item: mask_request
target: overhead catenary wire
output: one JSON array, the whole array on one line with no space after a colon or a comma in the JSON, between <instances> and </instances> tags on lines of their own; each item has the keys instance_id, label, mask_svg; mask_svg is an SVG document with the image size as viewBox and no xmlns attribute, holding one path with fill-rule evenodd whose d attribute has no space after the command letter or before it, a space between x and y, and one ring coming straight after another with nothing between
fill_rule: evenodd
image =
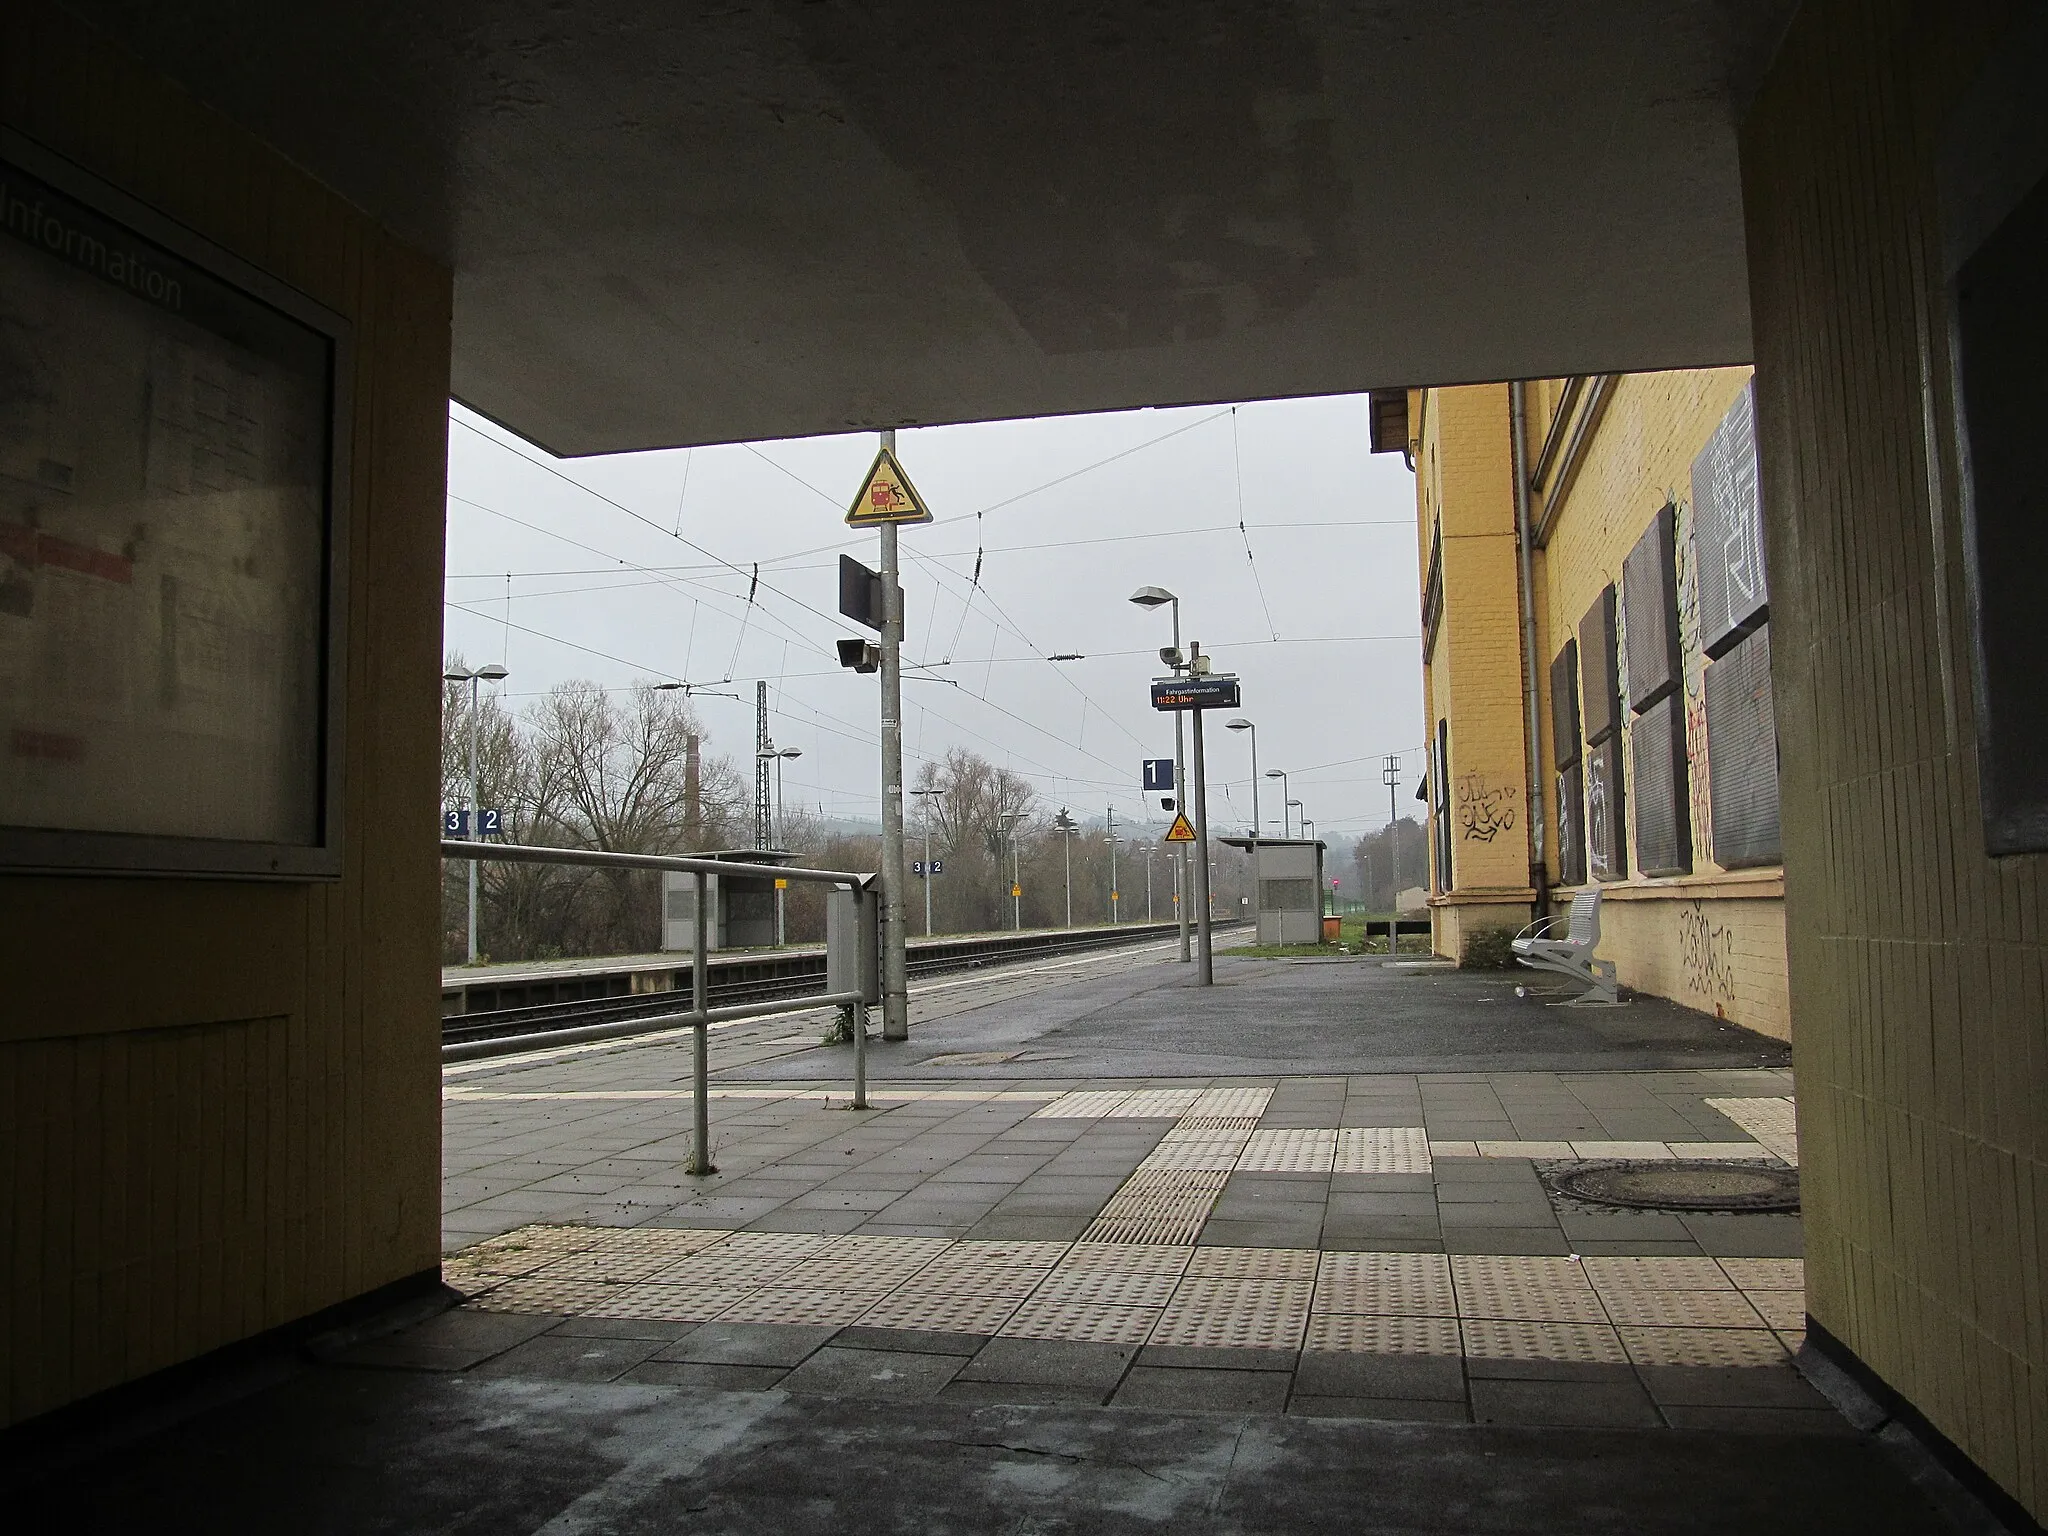
<instances>
[{"instance_id":1,"label":"overhead catenary wire","mask_svg":"<svg viewBox=\"0 0 2048 1536\"><path fill-rule=\"evenodd\" d=\"M1241 448L1237 417L1237 406L1230 409L1238 518L1237 527L1242 539L1249 568L1271 638L1276 641L1280 638L1274 623L1245 524Z\"/></svg>"}]
</instances>

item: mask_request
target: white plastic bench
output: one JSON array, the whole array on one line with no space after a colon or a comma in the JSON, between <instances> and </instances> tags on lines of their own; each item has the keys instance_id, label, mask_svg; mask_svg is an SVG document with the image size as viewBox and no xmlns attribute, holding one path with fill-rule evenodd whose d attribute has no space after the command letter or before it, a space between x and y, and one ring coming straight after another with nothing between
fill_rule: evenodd
<instances>
[{"instance_id":1,"label":"white plastic bench","mask_svg":"<svg viewBox=\"0 0 2048 1536\"><path fill-rule=\"evenodd\" d=\"M1618 974L1614 962L1593 958L1600 936L1600 910L1602 893L1598 888L1581 892L1572 901L1562 938L1555 933L1561 919L1554 915L1534 922L1512 941L1511 949L1521 963L1536 969L1552 971L1589 984L1589 990L1571 1002L1575 1005L1618 1005Z\"/></svg>"}]
</instances>

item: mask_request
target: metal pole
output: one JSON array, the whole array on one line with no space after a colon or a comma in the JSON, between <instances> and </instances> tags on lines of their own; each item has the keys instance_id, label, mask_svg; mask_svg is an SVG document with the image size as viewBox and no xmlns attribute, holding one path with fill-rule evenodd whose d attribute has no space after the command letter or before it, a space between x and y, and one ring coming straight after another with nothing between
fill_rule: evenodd
<instances>
[{"instance_id":1,"label":"metal pole","mask_svg":"<svg viewBox=\"0 0 2048 1536\"><path fill-rule=\"evenodd\" d=\"M1256 744L1256 727L1255 723L1248 726L1250 739L1252 791L1254 818L1252 837L1254 852L1254 862L1256 871L1256 850L1262 831L1259 807L1259 774Z\"/></svg>"},{"instance_id":2,"label":"metal pole","mask_svg":"<svg viewBox=\"0 0 2048 1536\"><path fill-rule=\"evenodd\" d=\"M1071 891L1071 847L1075 832L1069 827L1063 830L1063 843L1065 854L1065 926L1071 930L1073 926Z\"/></svg>"},{"instance_id":3,"label":"metal pole","mask_svg":"<svg viewBox=\"0 0 2048 1536\"><path fill-rule=\"evenodd\" d=\"M1399 860L1397 814L1397 787L1399 775L1399 756L1390 753L1384 760L1383 778L1389 790L1390 802L1389 832L1393 895L1388 918L1389 932L1389 960L1398 958L1398 932Z\"/></svg>"},{"instance_id":4,"label":"metal pole","mask_svg":"<svg viewBox=\"0 0 2048 1536\"><path fill-rule=\"evenodd\" d=\"M1179 920L1179 963L1189 963L1191 956L1188 904L1184 897L1187 886L1187 848L1184 843L1175 846L1179 867L1176 889L1176 907ZM1175 802L1177 812L1185 810L1187 805L1187 778L1185 758L1185 731L1184 712L1175 710L1176 756ZM1181 643L1179 601L1176 597L1171 601L1174 650L1178 653Z\"/></svg>"},{"instance_id":5,"label":"metal pole","mask_svg":"<svg viewBox=\"0 0 2048 1536\"><path fill-rule=\"evenodd\" d=\"M1013 873L1012 889L1013 903L1013 931L1021 932L1021 883L1018 858L1018 843L1014 820L1010 830L1010 838L1012 845Z\"/></svg>"},{"instance_id":6,"label":"metal pole","mask_svg":"<svg viewBox=\"0 0 2048 1536\"><path fill-rule=\"evenodd\" d=\"M852 1004L852 1021L854 1052L854 1097L852 1106L856 1111L869 1109L867 1098L867 1032L868 1010L867 1003L863 1000ZM872 890L856 888L855 894L860 902L876 899ZM856 934L864 930L864 917L855 924Z\"/></svg>"},{"instance_id":7,"label":"metal pole","mask_svg":"<svg viewBox=\"0 0 2048 1536\"><path fill-rule=\"evenodd\" d=\"M716 1171L710 1160L708 1116L708 891L706 874L697 871L693 876L695 896L694 937L692 975L692 1008L697 1020L693 1029L693 1153L687 1172L693 1175L708 1175Z\"/></svg>"},{"instance_id":8,"label":"metal pole","mask_svg":"<svg viewBox=\"0 0 2048 1536\"><path fill-rule=\"evenodd\" d=\"M1146 919L1149 924L1153 919L1152 865L1153 849L1148 845L1146 849Z\"/></svg>"},{"instance_id":9,"label":"metal pole","mask_svg":"<svg viewBox=\"0 0 2048 1536\"><path fill-rule=\"evenodd\" d=\"M899 578L898 529L894 523L880 527L880 567L885 603L881 648L882 820L883 824L881 921L884 1040L901 1041L908 1039L904 845L902 810L901 678L900 649L903 631L903 606ZM881 432L881 446L894 453L895 431Z\"/></svg>"},{"instance_id":10,"label":"metal pole","mask_svg":"<svg viewBox=\"0 0 2048 1536\"><path fill-rule=\"evenodd\" d=\"M1197 981L1200 986L1214 985L1209 904L1208 839L1207 829L1203 713L1199 708L1193 711L1193 776L1192 785L1195 810L1195 886L1193 896L1198 916ZM1199 654L1198 647L1193 647L1191 654Z\"/></svg>"},{"instance_id":11,"label":"metal pole","mask_svg":"<svg viewBox=\"0 0 2048 1536\"><path fill-rule=\"evenodd\" d=\"M479 677L473 673L470 679L472 694L470 717L468 778L469 782L469 820L468 835L480 838L478 770L479 702ZM467 960L471 966L479 961L478 929L479 879L479 861L471 859L468 865L467 932Z\"/></svg>"},{"instance_id":12,"label":"metal pole","mask_svg":"<svg viewBox=\"0 0 2048 1536\"><path fill-rule=\"evenodd\" d=\"M1120 896L1117 887L1117 848L1115 835L1113 806L1106 808L1106 816L1111 854L1110 889L1110 913L1112 925L1120 921Z\"/></svg>"},{"instance_id":13,"label":"metal pole","mask_svg":"<svg viewBox=\"0 0 2048 1536\"><path fill-rule=\"evenodd\" d=\"M929 799L923 806L924 824L924 898L926 933L927 938L933 935L932 890L931 833Z\"/></svg>"},{"instance_id":14,"label":"metal pole","mask_svg":"<svg viewBox=\"0 0 2048 1536\"><path fill-rule=\"evenodd\" d=\"M777 848L784 848L786 831L783 808L782 755L778 750L775 760L775 835L773 841ZM775 910L775 942L779 948L786 943L786 886L779 880L774 890Z\"/></svg>"}]
</instances>

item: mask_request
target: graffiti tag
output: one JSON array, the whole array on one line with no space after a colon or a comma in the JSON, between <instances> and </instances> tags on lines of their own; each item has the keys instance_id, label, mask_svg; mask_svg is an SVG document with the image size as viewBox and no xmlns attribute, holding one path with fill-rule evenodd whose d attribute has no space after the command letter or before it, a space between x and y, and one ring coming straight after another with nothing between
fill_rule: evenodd
<instances>
[{"instance_id":1,"label":"graffiti tag","mask_svg":"<svg viewBox=\"0 0 2048 1536\"><path fill-rule=\"evenodd\" d=\"M1701 902L1693 901L1680 911L1678 937L1681 962L1694 989L1709 997L1732 1003L1736 997L1735 981L1734 938L1732 930L1711 920Z\"/></svg>"},{"instance_id":2,"label":"graffiti tag","mask_svg":"<svg viewBox=\"0 0 2048 1536\"><path fill-rule=\"evenodd\" d=\"M1458 776L1456 792L1458 821L1461 836L1467 840L1489 843L1502 832L1511 831L1516 825L1517 786L1491 786L1483 773L1472 771Z\"/></svg>"}]
</instances>

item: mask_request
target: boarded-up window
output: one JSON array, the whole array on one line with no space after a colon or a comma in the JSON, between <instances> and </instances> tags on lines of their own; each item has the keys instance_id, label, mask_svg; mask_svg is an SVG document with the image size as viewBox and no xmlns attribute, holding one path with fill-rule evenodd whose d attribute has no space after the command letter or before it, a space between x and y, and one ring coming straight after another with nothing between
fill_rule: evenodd
<instances>
[{"instance_id":1,"label":"boarded-up window","mask_svg":"<svg viewBox=\"0 0 2048 1536\"><path fill-rule=\"evenodd\" d=\"M1666 877L1691 872L1692 842L1688 805L1684 718L1679 695L1669 694L1638 716L1630 733L1635 805L1636 865L1641 874Z\"/></svg>"},{"instance_id":2,"label":"boarded-up window","mask_svg":"<svg viewBox=\"0 0 2048 1536\"><path fill-rule=\"evenodd\" d=\"M1604 881L1624 880L1627 876L1624 786L1620 735L1615 734L1599 745L1590 747L1585 758L1588 868L1593 879Z\"/></svg>"},{"instance_id":3,"label":"boarded-up window","mask_svg":"<svg viewBox=\"0 0 2048 1536\"><path fill-rule=\"evenodd\" d=\"M1567 885L1583 884L1587 877L1582 764L1574 763L1557 772L1557 846L1560 883Z\"/></svg>"},{"instance_id":4,"label":"boarded-up window","mask_svg":"<svg viewBox=\"0 0 2048 1536\"><path fill-rule=\"evenodd\" d=\"M2048 296L2044 296L2043 273L2048 267L2048 179L2037 180L1983 238L1973 244L1951 229L1952 259L1961 258L1952 289L1961 413L1967 444L1967 533L1981 798L1986 852L1995 855L2048 850L2048 692L2040 671L2042 593L2048 580L2048 486L2042 478L2040 372L2048 346ZM1986 195L1978 196L1979 222L1988 223L2009 197ZM2020 159L2000 145L2009 175Z\"/></svg>"},{"instance_id":5,"label":"boarded-up window","mask_svg":"<svg viewBox=\"0 0 2048 1536\"><path fill-rule=\"evenodd\" d=\"M1757 629L1705 669L1704 684L1713 857L1718 864L1730 869L1779 863L1781 856L1777 753L1770 671L1769 628Z\"/></svg>"},{"instance_id":6,"label":"boarded-up window","mask_svg":"<svg viewBox=\"0 0 2048 1536\"><path fill-rule=\"evenodd\" d=\"M1580 702L1586 743L1590 748L1606 740L1619 726L1619 712L1616 643L1615 589L1610 585L1604 588L1579 624L1578 645L1582 683Z\"/></svg>"},{"instance_id":7,"label":"boarded-up window","mask_svg":"<svg viewBox=\"0 0 2048 1536\"><path fill-rule=\"evenodd\" d=\"M1431 759L1429 780L1435 837L1437 888L1444 893L1454 888L1448 750L1448 721L1439 719Z\"/></svg>"},{"instance_id":8,"label":"boarded-up window","mask_svg":"<svg viewBox=\"0 0 2048 1536\"><path fill-rule=\"evenodd\" d=\"M1581 750L1578 680L1577 642L1568 639L1550 665L1550 697L1553 743L1553 765L1561 769L1579 761Z\"/></svg>"},{"instance_id":9,"label":"boarded-up window","mask_svg":"<svg viewBox=\"0 0 2048 1536\"><path fill-rule=\"evenodd\" d=\"M1698 601L1701 644L1707 657L1720 657L1769 617L1754 427L1754 385L1747 386L1694 461L1691 473L1693 500L1693 535L1698 563Z\"/></svg>"},{"instance_id":10,"label":"boarded-up window","mask_svg":"<svg viewBox=\"0 0 2048 1536\"><path fill-rule=\"evenodd\" d=\"M1638 715L1675 691L1680 674L1675 545L1675 509L1668 504L1659 511L1624 562L1622 596L1625 614L1628 707ZM1638 774L1638 801L1645 789Z\"/></svg>"}]
</instances>

